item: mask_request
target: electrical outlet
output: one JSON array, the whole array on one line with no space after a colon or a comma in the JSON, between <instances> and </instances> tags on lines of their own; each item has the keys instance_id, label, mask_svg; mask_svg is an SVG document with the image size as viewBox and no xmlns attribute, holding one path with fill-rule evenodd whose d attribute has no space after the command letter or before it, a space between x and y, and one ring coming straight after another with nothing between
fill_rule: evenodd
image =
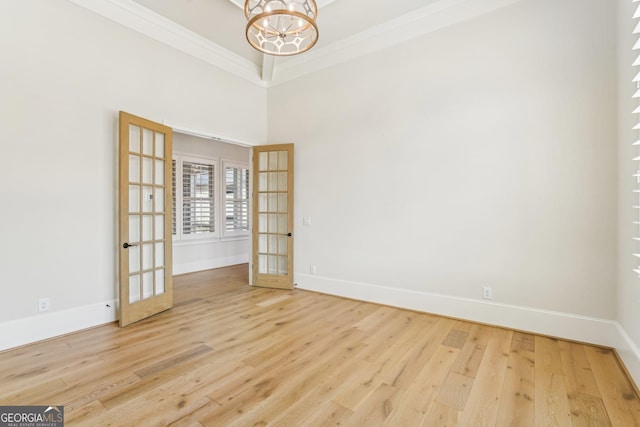
<instances>
[{"instance_id":1,"label":"electrical outlet","mask_svg":"<svg viewBox=\"0 0 640 427\"><path fill-rule=\"evenodd\" d=\"M483 287L482 295L483 299L492 299L492 288L490 287Z\"/></svg>"},{"instance_id":2,"label":"electrical outlet","mask_svg":"<svg viewBox=\"0 0 640 427\"><path fill-rule=\"evenodd\" d=\"M44 298L40 298L38 301L38 311L41 312L45 312L49 310L50 308L50 298L46 297Z\"/></svg>"},{"instance_id":3,"label":"electrical outlet","mask_svg":"<svg viewBox=\"0 0 640 427\"><path fill-rule=\"evenodd\" d=\"M315 275L317 271L316 266L315 264L311 265L310 265L309 269L310 273Z\"/></svg>"}]
</instances>

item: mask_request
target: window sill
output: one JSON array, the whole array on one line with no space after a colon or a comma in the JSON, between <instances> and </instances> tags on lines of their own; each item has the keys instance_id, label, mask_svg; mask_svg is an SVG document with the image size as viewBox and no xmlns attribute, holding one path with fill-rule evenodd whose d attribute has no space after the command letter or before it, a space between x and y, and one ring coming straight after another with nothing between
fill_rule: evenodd
<instances>
[{"instance_id":1,"label":"window sill","mask_svg":"<svg viewBox=\"0 0 640 427\"><path fill-rule=\"evenodd\" d=\"M173 246L176 247L197 245L216 244L228 242L249 240L250 236L248 234L243 236L216 237L212 237L197 239L173 240Z\"/></svg>"}]
</instances>

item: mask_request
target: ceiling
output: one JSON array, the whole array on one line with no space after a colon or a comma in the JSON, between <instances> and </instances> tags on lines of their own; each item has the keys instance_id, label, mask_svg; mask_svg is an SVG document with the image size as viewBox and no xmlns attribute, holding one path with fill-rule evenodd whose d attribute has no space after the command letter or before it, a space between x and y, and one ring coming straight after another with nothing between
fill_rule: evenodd
<instances>
[{"instance_id":1,"label":"ceiling","mask_svg":"<svg viewBox=\"0 0 640 427\"><path fill-rule=\"evenodd\" d=\"M250 46L247 42L245 36L246 19L243 11L244 0L134 0L135 2L168 19L243 57L259 66L263 64L263 55ZM424 6L438 0L395 0L391 1L335 0L317 0L319 9L317 21L319 29L319 40L314 49L329 45L340 40ZM282 62L289 58L277 58L276 62Z\"/></svg>"},{"instance_id":2,"label":"ceiling","mask_svg":"<svg viewBox=\"0 0 640 427\"><path fill-rule=\"evenodd\" d=\"M309 52L291 57L275 57L261 54L249 45L245 37L246 20L243 9L244 0L69 0L72 2L184 52L255 83L266 87L281 83L320 69L389 47L415 37L474 17L521 0L396 0L390 1L376 0L318 0L319 11L317 21L319 32L319 41Z\"/></svg>"}]
</instances>

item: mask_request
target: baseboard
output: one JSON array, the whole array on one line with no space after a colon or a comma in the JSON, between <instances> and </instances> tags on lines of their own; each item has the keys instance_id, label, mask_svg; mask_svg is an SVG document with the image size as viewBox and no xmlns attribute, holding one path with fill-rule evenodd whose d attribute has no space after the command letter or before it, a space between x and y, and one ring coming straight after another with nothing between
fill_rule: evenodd
<instances>
[{"instance_id":1,"label":"baseboard","mask_svg":"<svg viewBox=\"0 0 640 427\"><path fill-rule=\"evenodd\" d=\"M640 350L618 322L573 314L450 296L341 280L306 274L295 274L297 288L354 299L478 322L615 348L630 375L636 384L640 384ZM107 301L70 309L47 313L0 323L0 351L116 321L116 301ZM247 262L246 257L227 257L229 264L208 266L202 269L215 268Z\"/></svg>"},{"instance_id":2,"label":"baseboard","mask_svg":"<svg viewBox=\"0 0 640 427\"><path fill-rule=\"evenodd\" d=\"M107 301L99 303L58 311L43 313L33 316L0 323L0 351L9 349L54 337L108 323L116 320L116 301Z\"/></svg>"},{"instance_id":3,"label":"baseboard","mask_svg":"<svg viewBox=\"0 0 640 427\"><path fill-rule=\"evenodd\" d=\"M629 375L635 383L634 385L637 392L640 388L640 349L633 341L622 326L616 322L618 329L618 337L620 342L614 347L616 350Z\"/></svg>"},{"instance_id":4,"label":"baseboard","mask_svg":"<svg viewBox=\"0 0 640 427\"><path fill-rule=\"evenodd\" d=\"M380 286L306 274L295 274L295 280L298 288L370 302L462 319L550 336L599 345L617 349L637 382L640 377L640 354L620 325L616 321L528 307L443 295L412 290Z\"/></svg>"},{"instance_id":5,"label":"baseboard","mask_svg":"<svg viewBox=\"0 0 640 427\"><path fill-rule=\"evenodd\" d=\"M249 257L247 253L242 255L238 255L221 258L178 264L173 264L173 274L176 275L184 274L218 268L245 263L249 263Z\"/></svg>"}]
</instances>

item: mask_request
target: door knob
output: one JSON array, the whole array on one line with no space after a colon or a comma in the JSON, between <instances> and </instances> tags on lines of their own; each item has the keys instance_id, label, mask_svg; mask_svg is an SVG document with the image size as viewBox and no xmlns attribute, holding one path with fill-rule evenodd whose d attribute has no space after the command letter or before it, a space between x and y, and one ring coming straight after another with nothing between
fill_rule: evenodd
<instances>
[{"instance_id":1,"label":"door knob","mask_svg":"<svg viewBox=\"0 0 640 427\"><path fill-rule=\"evenodd\" d=\"M126 249L130 247L134 247L138 245L134 244L130 244L126 242L123 244L123 248Z\"/></svg>"}]
</instances>

